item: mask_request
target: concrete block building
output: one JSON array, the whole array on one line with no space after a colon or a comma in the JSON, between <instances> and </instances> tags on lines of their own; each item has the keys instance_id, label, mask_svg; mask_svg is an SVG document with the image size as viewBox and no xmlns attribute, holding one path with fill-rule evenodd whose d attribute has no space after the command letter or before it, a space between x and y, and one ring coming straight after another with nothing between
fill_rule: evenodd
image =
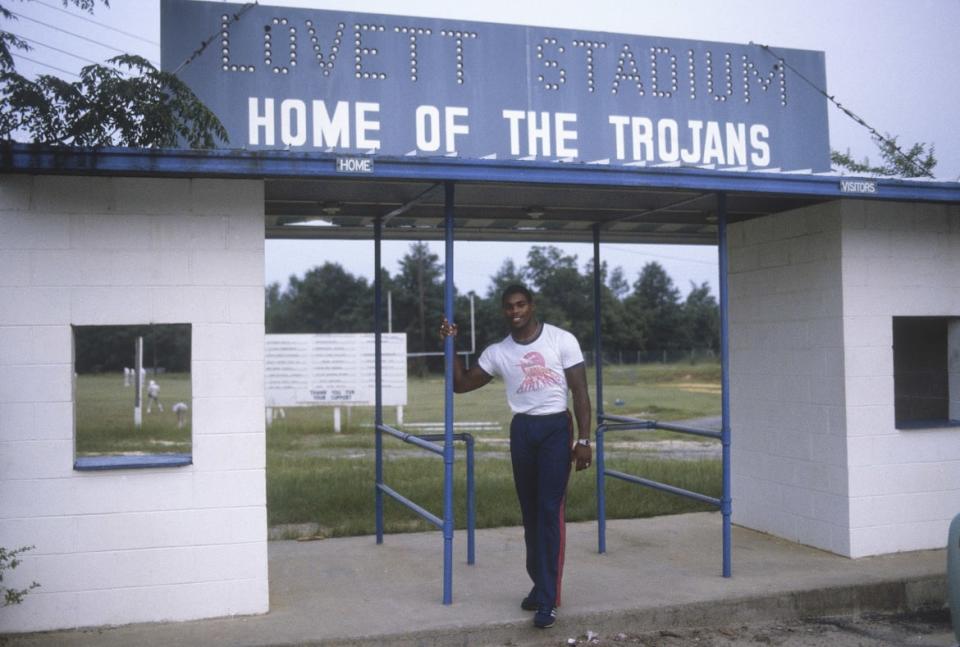
<instances>
[{"instance_id":1,"label":"concrete block building","mask_svg":"<svg viewBox=\"0 0 960 647\"><path fill-rule=\"evenodd\" d=\"M24 602L0 611L0 631L25 631L267 612L268 601L263 394L263 181L206 179L4 175L0 182L0 546L34 546L19 569L6 574L4 584L19 589L34 581L42 583ZM186 466L75 470L75 410L73 326L187 323L191 329L192 421L192 461Z\"/></svg>"},{"instance_id":2,"label":"concrete block building","mask_svg":"<svg viewBox=\"0 0 960 647\"><path fill-rule=\"evenodd\" d=\"M391 231L396 238L422 236L440 216L442 197L424 195L436 176L460 177L467 172L459 161L378 161L378 175L362 179L337 177L330 154L272 164L253 153L143 154L131 161L128 152L41 150L14 146L0 183L0 546L34 545L8 585L42 584L24 603L1 611L5 632L268 612L263 368L265 236L368 237L372 219L413 201L418 213ZM558 168L506 164L486 167L473 183L458 184L458 200L467 206L458 224L472 239L582 240L614 210L636 210L638 202L675 203L639 225L615 221L603 234L610 241L715 242L718 187L727 197L729 352L733 522L850 557L943 547L950 518L960 510L960 190L937 183L876 181L880 199L845 196L832 176L768 176L682 169L652 172L596 168L578 170L577 186L564 169L549 193L538 184ZM192 447L188 463L173 467L144 464L80 471L75 462L74 326L188 324L191 332ZM540 216L541 229L496 230L525 204L543 204L547 215L572 201L596 201L599 215L580 221ZM316 229L292 227L278 214L286 203L325 205L334 200L349 214ZM374 206L368 214L353 209L351 200Z\"/></svg>"},{"instance_id":3,"label":"concrete block building","mask_svg":"<svg viewBox=\"0 0 960 647\"><path fill-rule=\"evenodd\" d=\"M724 399L722 432L723 494L707 500L721 509L724 574L729 574L731 519L740 525L851 557L944 546L949 519L960 511L960 183L839 177L831 172L824 52L755 45L429 18L186 0L161 0L161 69L174 72L221 121L230 142L215 150L96 148L0 143L0 547L35 546L3 585L18 588L42 582L21 605L0 609L0 632L265 613L269 610L264 410L264 238L371 239L371 268L382 240L446 240L452 263L453 241L593 242L599 270L600 242L719 245ZM180 377L189 433L176 452L83 450L98 426L78 422L97 402L80 366L87 332L111 333L125 327L134 364L133 428L141 426L144 330L176 331L185 376ZM453 518L445 511L444 541L452 545ZM452 419L445 421L445 451L453 446ZM452 501L451 469L444 476L444 495ZM444 304L453 311L452 269ZM160 375L155 344L151 378Z\"/></svg>"},{"instance_id":4,"label":"concrete block building","mask_svg":"<svg viewBox=\"0 0 960 647\"><path fill-rule=\"evenodd\" d=\"M733 457L734 520L739 524L850 557L943 547L950 519L960 511L960 363L960 209L955 205L841 200L731 225L730 230L730 318Z\"/></svg>"}]
</instances>

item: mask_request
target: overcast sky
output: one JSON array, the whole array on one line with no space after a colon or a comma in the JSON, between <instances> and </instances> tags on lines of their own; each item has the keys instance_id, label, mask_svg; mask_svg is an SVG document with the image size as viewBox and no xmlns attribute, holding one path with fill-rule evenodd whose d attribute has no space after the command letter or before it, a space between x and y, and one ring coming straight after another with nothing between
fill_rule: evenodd
<instances>
[{"instance_id":1,"label":"overcast sky","mask_svg":"<svg viewBox=\"0 0 960 647\"><path fill-rule=\"evenodd\" d=\"M960 129L955 122L960 100L960 0L632 0L593 0L589 2L500 0L467 3L433 0L284 0L259 2L273 5L444 18L741 43L753 42L782 47L825 51L828 92L878 130L901 136L899 141L935 143L939 180L960 181ZM35 50L25 55L71 73L88 63L63 52L99 62L121 51L137 52L159 63L159 0L112 0L109 10L99 5L94 16L62 11L60 0L39 0L9 6L26 18L4 28L34 40ZM601 253L611 266L622 266L632 281L644 264L652 259L662 263L685 295L691 282L716 284L716 251L714 247L632 245L604 245ZM280 281L330 259L356 274L372 277L371 243L267 241L266 281ZM485 292L489 277L507 256L523 264L529 244L458 243L455 280L459 289ZM832 106L829 110L831 147L876 161L876 150L867 131ZM392 273L409 243L385 244L384 263ZM563 245L564 249L578 255L581 266L593 256L589 245ZM18 63L21 72L62 73L22 59ZM103 24L128 32L130 36L105 28ZM442 258L442 244L433 247Z\"/></svg>"}]
</instances>

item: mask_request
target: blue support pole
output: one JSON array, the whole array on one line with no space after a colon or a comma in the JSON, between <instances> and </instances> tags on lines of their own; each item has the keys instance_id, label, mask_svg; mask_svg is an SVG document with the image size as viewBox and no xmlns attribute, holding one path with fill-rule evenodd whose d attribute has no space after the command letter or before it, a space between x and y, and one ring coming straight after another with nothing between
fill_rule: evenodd
<instances>
[{"instance_id":1,"label":"blue support pole","mask_svg":"<svg viewBox=\"0 0 960 647\"><path fill-rule=\"evenodd\" d=\"M376 483L375 492L375 516L376 544L382 544L384 531L383 508L383 494L381 488L384 482L383 477L383 435L380 427L383 422L382 399L382 319L381 315L382 305L381 256L382 221L378 216L374 223L374 262L375 266L374 283L374 322L375 344L375 479Z\"/></svg>"},{"instance_id":2,"label":"blue support pole","mask_svg":"<svg viewBox=\"0 0 960 647\"><path fill-rule=\"evenodd\" d=\"M729 308L726 193L717 193L719 264L720 327L721 355L722 419L721 437L722 453L722 488L721 499L723 559L722 570L723 577L732 577L732 538L731 519L732 507L731 484L731 461L730 450L731 442L729 380L730 357L729 348Z\"/></svg>"},{"instance_id":3,"label":"blue support pole","mask_svg":"<svg viewBox=\"0 0 960 647\"><path fill-rule=\"evenodd\" d=\"M453 402L453 364L455 357L454 338L447 336L444 342L445 366L444 421L444 461L443 510L444 522L443 529L444 543L443 604L448 605L452 603L453 538L454 528L453 493L454 459L453 430L454 415ZM444 212L445 230L445 258L444 313L448 321L454 321L454 283L453 279L454 259L453 238L454 216L454 185L451 181L444 184L445 198Z\"/></svg>"},{"instance_id":4,"label":"blue support pole","mask_svg":"<svg viewBox=\"0 0 960 647\"><path fill-rule=\"evenodd\" d=\"M603 402L602 357L602 335L601 331L602 297L601 265L600 256L600 230L599 225L593 225L593 234L594 263L593 276L594 304L594 360L596 372L596 404L595 408L598 425L601 421L604 413Z\"/></svg>"},{"instance_id":5,"label":"blue support pole","mask_svg":"<svg viewBox=\"0 0 960 647\"><path fill-rule=\"evenodd\" d=\"M467 562L471 565L475 564L475 532L476 500L475 493L474 452L475 442L472 435L466 434L466 449L467 471L466 477L467 483L467 499L466 503L467 507L468 555Z\"/></svg>"},{"instance_id":6,"label":"blue support pole","mask_svg":"<svg viewBox=\"0 0 960 647\"><path fill-rule=\"evenodd\" d=\"M602 358L601 309L602 289L600 251L600 224L594 224L593 230L594 266L593 272L594 310L594 356L596 387L596 401L595 408L598 426L603 422L603 401ZM604 469L602 433L596 433L596 476L598 528L598 552L605 553L605 528Z\"/></svg>"},{"instance_id":7,"label":"blue support pole","mask_svg":"<svg viewBox=\"0 0 960 647\"><path fill-rule=\"evenodd\" d=\"M598 553L602 554L606 552L605 527L606 518L605 509L605 472L604 439L606 425L602 423L597 427L596 434L596 451L595 468L597 471L597 508L598 530Z\"/></svg>"}]
</instances>

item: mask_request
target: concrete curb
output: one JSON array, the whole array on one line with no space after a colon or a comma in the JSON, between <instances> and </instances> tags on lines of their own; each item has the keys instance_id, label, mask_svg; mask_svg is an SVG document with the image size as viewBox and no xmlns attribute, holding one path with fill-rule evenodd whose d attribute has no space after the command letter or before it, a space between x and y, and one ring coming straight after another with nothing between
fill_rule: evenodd
<instances>
[{"instance_id":1,"label":"concrete curb","mask_svg":"<svg viewBox=\"0 0 960 647\"><path fill-rule=\"evenodd\" d=\"M528 622L513 622L326 640L296 644L329 647L379 647L386 644L396 647L459 647L501 645L521 646L552 645L590 631L601 634L638 633L674 628L715 627L749 623L782 621L814 617L852 615L870 611L913 611L925 608L942 608L947 602L947 582L944 576L927 576L903 580L795 591L769 596L745 597L680 605L567 615L562 613L556 626L548 630L537 630ZM261 647L286 647L286 645L264 645Z\"/></svg>"},{"instance_id":2,"label":"concrete curb","mask_svg":"<svg viewBox=\"0 0 960 647\"><path fill-rule=\"evenodd\" d=\"M533 628L530 614L519 609L519 598L530 586L525 573L522 529L493 527L477 533L483 556L474 567L455 559L456 596L452 606L439 604L438 533L393 534L383 545L375 546L371 537L329 539L321 542L273 542L270 546L271 613L262 615L71 630L0 637L0 644L14 646L126 647L130 645L163 645L167 647L281 647L291 645L438 647L482 645L559 645L593 631L607 638L618 633L639 634L658 631L773 624L808 618L943 608L947 595L944 549L931 549L852 560L739 527L734 527L734 577L727 579L719 576L719 514L696 513L649 519L611 521L608 525L608 553L596 553L596 523L576 523L567 525L566 601L556 627L545 631Z\"/></svg>"}]
</instances>

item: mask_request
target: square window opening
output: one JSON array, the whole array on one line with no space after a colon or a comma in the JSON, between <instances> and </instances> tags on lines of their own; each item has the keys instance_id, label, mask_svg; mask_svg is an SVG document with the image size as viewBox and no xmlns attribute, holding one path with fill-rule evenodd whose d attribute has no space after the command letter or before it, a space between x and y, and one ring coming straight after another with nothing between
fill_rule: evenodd
<instances>
[{"instance_id":1,"label":"square window opening","mask_svg":"<svg viewBox=\"0 0 960 647\"><path fill-rule=\"evenodd\" d=\"M192 464L191 324L150 324L122 326L73 326L74 374L74 469L81 471L132 468L173 467Z\"/></svg>"},{"instance_id":2,"label":"square window opening","mask_svg":"<svg viewBox=\"0 0 960 647\"><path fill-rule=\"evenodd\" d=\"M923 429L960 426L960 318L948 317L893 317L893 353L895 408L895 424L898 429Z\"/></svg>"}]
</instances>

